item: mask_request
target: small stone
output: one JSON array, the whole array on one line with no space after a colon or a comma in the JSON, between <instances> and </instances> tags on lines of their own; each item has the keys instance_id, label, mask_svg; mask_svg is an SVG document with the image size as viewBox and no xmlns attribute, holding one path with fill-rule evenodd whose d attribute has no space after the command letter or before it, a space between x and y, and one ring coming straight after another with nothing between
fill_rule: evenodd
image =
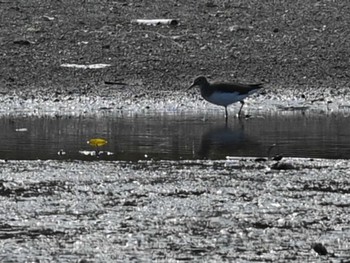
<instances>
[{"instance_id":1,"label":"small stone","mask_svg":"<svg viewBox=\"0 0 350 263\"><path fill-rule=\"evenodd\" d=\"M19 39L21 40L16 40L12 43L20 45L29 46L31 43L27 40Z\"/></svg>"},{"instance_id":2,"label":"small stone","mask_svg":"<svg viewBox=\"0 0 350 263\"><path fill-rule=\"evenodd\" d=\"M313 244L312 245L312 249L313 247L314 251L320 255L326 255L328 254L327 250L323 244L319 243L315 243Z\"/></svg>"}]
</instances>

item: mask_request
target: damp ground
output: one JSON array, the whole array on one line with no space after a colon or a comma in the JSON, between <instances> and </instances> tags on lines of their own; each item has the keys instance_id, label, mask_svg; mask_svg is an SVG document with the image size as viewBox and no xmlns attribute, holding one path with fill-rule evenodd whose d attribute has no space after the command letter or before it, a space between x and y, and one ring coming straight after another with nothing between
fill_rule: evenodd
<instances>
[{"instance_id":1,"label":"damp ground","mask_svg":"<svg viewBox=\"0 0 350 263\"><path fill-rule=\"evenodd\" d=\"M0 231L1 257L2 262L22 262L27 261L54 262L206 262L210 261L227 262L322 262L326 260L332 262L346 262L349 257L349 207L348 196L350 191L349 176L349 161L342 160L286 158L277 165L276 161L257 161L256 159L240 157L214 161L140 161L136 162L114 161L87 162L81 161L1 161L1 227ZM311 247L316 243L323 244L327 251L328 255L318 255Z\"/></svg>"}]
</instances>

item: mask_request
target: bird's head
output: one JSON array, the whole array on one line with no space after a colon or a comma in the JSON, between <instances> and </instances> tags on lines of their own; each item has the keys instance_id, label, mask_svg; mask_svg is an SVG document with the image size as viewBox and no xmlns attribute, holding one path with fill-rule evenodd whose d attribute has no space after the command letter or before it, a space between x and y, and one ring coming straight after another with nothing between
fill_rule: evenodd
<instances>
[{"instance_id":1,"label":"bird's head","mask_svg":"<svg viewBox=\"0 0 350 263\"><path fill-rule=\"evenodd\" d=\"M188 90L196 86L203 86L208 85L208 81L207 80L204 76L199 76L201 77L197 77L194 81L192 85L188 88Z\"/></svg>"}]
</instances>

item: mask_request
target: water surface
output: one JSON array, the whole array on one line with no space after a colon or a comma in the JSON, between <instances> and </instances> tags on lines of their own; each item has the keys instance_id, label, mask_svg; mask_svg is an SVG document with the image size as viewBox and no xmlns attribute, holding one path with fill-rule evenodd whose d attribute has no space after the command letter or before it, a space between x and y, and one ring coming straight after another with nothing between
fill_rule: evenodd
<instances>
[{"instance_id":1,"label":"water surface","mask_svg":"<svg viewBox=\"0 0 350 263\"><path fill-rule=\"evenodd\" d=\"M259 115L247 120L230 119L226 126L222 115L154 114L119 116L85 117L62 117L58 118L40 117L4 117L0 119L1 134L0 159L28 160L35 159L70 159L95 160L97 156L85 156L81 151L97 151L113 153L113 155L100 154L99 159L118 160L164 159L170 160L191 159L223 159L227 156L273 156L277 154L294 157L333 158L350 158L350 124L349 117L323 115L309 116L297 114ZM109 144L96 149L86 143L90 138L105 138ZM268 150L272 145L275 146L268 155Z\"/></svg>"}]
</instances>

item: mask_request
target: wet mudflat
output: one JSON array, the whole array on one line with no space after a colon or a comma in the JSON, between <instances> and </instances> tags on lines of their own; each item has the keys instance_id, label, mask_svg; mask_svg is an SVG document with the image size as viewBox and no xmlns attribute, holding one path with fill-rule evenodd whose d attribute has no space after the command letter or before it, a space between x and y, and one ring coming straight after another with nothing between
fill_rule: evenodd
<instances>
[{"instance_id":1,"label":"wet mudflat","mask_svg":"<svg viewBox=\"0 0 350 263\"><path fill-rule=\"evenodd\" d=\"M257 162L253 159L240 157L214 161L141 161L137 162L115 161L0 161L0 174L1 212L0 217L0 253L2 262L134 262L205 262L211 261L228 262L301 262L347 262L350 256L349 181L349 162L345 160L304 159L286 158L280 162L287 170L280 170L275 161ZM320 256L310 247L315 243L322 243L328 251L327 255Z\"/></svg>"}]
</instances>

